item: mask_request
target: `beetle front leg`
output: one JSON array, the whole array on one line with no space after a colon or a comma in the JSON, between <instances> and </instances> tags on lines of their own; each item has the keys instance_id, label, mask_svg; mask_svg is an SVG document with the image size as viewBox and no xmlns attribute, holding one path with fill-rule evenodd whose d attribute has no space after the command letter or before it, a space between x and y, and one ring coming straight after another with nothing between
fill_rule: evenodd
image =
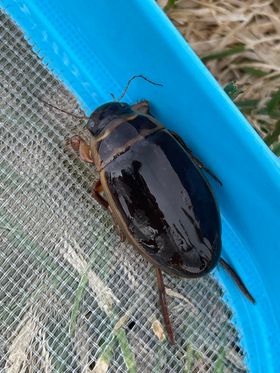
<instances>
[{"instance_id":1,"label":"beetle front leg","mask_svg":"<svg viewBox=\"0 0 280 373\"><path fill-rule=\"evenodd\" d=\"M85 140L79 136L77 135L73 135L68 141L70 144L72 148L79 156L81 160L86 162L89 163L94 163L94 161L92 157L89 144L87 144Z\"/></svg>"},{"instance_id":2,"label":"beetle front leg","mask_svg":"<svg viewBox=\"0 0 280 373\"><path fill-rule=\"evenodd\" d=\"M174 344L175 342L174 336L173 329L169 315L168 307L167 304L166 297L165 284L164 286L162 271L158 268L156 268L156 274L159 292L160 306L161 304L162 313L165 326L167 332L168 338L171 344Z\"/></svg>"},{"instance_id":3,"label":"beetle front leg","mask_svg":"<svg viewBox=\"0 0 280 373\"><path fill-rule=\"evenodd\" d=\"M200 169L204 169L204 171L208 173L212 178L222 186L222 183L217 176L202 163L197 157L193 155L193 153L189 147L188 149L188 147L183 140L177 133L173 131L169 131L171 134L181 145L189 154L190 156Z\"/></svg>"},{"instance_id":4,"label":"beetle front leg","mask_svg":"<svg viewBox=\"0 0 280 373\"><path fill-rule=\"evenodd\" d=\"M147 100L143 100L138 103L131 106L132 109L141 113L145 114L149 114L150 106L149 107L149 102Z\"/></svg>"}]
</instances>

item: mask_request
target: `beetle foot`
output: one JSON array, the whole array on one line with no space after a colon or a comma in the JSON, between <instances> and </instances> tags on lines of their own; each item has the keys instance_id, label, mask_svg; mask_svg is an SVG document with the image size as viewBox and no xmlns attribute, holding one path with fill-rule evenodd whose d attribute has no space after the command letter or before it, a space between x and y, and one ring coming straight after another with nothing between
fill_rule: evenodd
<instances>
[{"instance_id":1,"label":"beetle foot","mask_svg":"<svg viewBox=\"0 0 280 373\"><path fill-rule=\"evenodd\" d=\"M73 136L67 140L67 144L69 144L72 148L79 156L81 160L86 162L89 163L94 163L94 161L92 157L89 144L87 144L85 140L78 135L75 135Z\"/></svg>"}]
</instances>

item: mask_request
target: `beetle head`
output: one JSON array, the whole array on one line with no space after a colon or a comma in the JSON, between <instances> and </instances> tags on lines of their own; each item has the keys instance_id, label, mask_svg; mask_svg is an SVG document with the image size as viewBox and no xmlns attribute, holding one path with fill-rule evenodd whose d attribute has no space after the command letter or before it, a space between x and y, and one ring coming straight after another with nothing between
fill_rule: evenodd
<instances>
[{"instance_id":1,"label":"beetle head","mask_svg":"<svg viewBox=\"0 0 280 373\"><path fill-rule=\"evenodd\" d=\"M122 117L133 112L130 105L126 103L114 102L109 102L98 107L90 116L86 126L92 134L94 136L98 136L101 132L113 119Z\"/></svg>"}]
</instances>

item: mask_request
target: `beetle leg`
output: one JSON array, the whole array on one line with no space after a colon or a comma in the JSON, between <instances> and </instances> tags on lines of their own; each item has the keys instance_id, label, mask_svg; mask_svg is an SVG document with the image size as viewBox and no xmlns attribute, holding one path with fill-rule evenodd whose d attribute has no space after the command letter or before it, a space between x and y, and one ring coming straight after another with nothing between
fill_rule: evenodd
<instances>
[{"instance_id":1,"label":"beetle leg","mask_svg":"<svg viewBox=\"0 0 280 373\"><path fill-rule=\"evenodd\" d=\"M166 330L168 335L168 338L171 344L174 344L175 342L174 336L173 329L169 315L168 307L167 304L166 297L165 284L164 286L162 271L158 268L156 268L156 274L159 292L160 306L161 304L162 313Z\"/></svg>"},{"instance_id":2,"label":"beetle leg","mask_svg":"<svg viewBox=\"0 0 280 373\"><path fill-rule=\"evenodd\" d=\"M226 262L221 258L220 259L220 263L225 270L229 273L234 280L237 285L243 294L254 304L257 302L255 300L246 287L243 282L233 268Z\"/></svg>"},{"instance_id":3,"label":"beetle leg","mask_svg":"<svg viewBox=\"0 0 280 373\"><path fill-rule=\"evenodd\" d=\"M121 242L124 242L125 240L125 236L119 225L115 216L107 201L106 200L101 194L103 191L102 185L100 180L97 180L97 181L93 187L91 193L94 199L101 205L106 209L108 209L112 216L115 228L117 231L119 235Z\"/></svg>"},{"instance_id":4,"label":"beetle leg","mask_svg":"<svg viewBox=\"0 0 280 373\"><path fill-rule=\"evenodd\" d=\"M131 106L132 109L136 111L138 111L144 114L148 114L150 109L149 102L147 100L143 100L138 103Z\"/></svg>"},{"instance_id":5,"label":"beetle leg","mask_svg":"<svg viewBox=\"0 0 280 373\"><path fill-rule=\"evenodd\" d=\"M120 241L123 242L125 241L126 237L120 226L117 221L117 219L110 207L109 206L110 213L111 211L112 218L114 222L115 229L116 229L119 235Z\"/></svg>"},{"instance_id":6,"label":"beetle leg","mask_svg":"<svg viewBox=\"0 0 280 373\"><path fill-rule=\"evenodd\" d=\"M108 203L105 199L101 194L103 191L102 185L100 181L101 180L97 180L97 181L93 187L91 193L94 199L101 205L106 209L108 209Z\"/></svg>"},{"instance_id":7,"label":"beetle leg","mask_svg":"<svg viewBox=\"0 0 280 373\"><path fill-rule=\"evenodd\" d=\"M94 163L94 161L92 157L89 144L86 143L80 136L76 135L73 135L68 141L75 152L78 153L81 160L86 162L89 163Z\"/></svg>"},{"instance_id":8,"label":"beetle leg","mask_svg":"<svg viewBox=\"0 0 280 373\"><path fill-rule=\"evenodd\" d=\"M181 145L189 154L193 160L197 165L200 169L204 169L212 178L222 186L222 183L217 176L206 167L204 165L197 157L193 155L193 153L189 147L188 149L188 147L183 140L176 132L172 131L170 131L171 134Z\"/></svg>"},{"instance_id":9,"label":"beetle leg","mask_svg":"<svg viewBox=\"0 0 280 373\"><path fill-rule=\"evenodd\" d=\"M193 155L191 151L189 151L189 153L194 161L195 161L200 169L202 169L206 172L218 183L222 186L223 185L219 178L210 170L197 158Z\"/></svg>"}]
</instances>

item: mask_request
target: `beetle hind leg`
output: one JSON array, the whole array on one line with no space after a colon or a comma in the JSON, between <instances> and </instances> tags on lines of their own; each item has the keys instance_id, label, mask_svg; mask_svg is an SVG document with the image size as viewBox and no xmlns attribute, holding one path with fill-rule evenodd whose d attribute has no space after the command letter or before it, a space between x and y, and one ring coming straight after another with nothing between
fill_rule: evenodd
<instances>
[{"instance_id":1,"label":"beetle hind leg","mask_svg":"<svg viewBox=\"0 0 280 373\"><path fill-rule=\"evenodd\" d=\"M254 304L256 303L255 299L254 298L250 293L239 276L231 266L221 258L220 259L220 263L225 270L225 271L229 273L235 282L238 287L248 300Z\"/></svg>"},{"instance_id":2,"label":"beetle hind leg","mask_svg":"<svg viewBox=\"0 0 280 373\"><path fill-rule=\"evenodd\" d=\"M165 326L169 341L172 344L176 343L175 342L174 336L173 329L169 315L166 297L165 284L164 286L162 271L158 268L156 268L156 274L159 292L160 306L161 304L162 313Z\"/></svg>"},{"instance_id":3,"label":"beetle hind leg","mask_svg":"<svg viewBox=\"0 0 280 373\"><path fill-rule=\"evenodd\" d=\"M189 154L192 159L199 168L204 170L206 172L217 182L222 186L222 183L218 177L201 162L192 152L188 147L183 140L177 133L173 131L169 131L171 134L180 144Z\"/></svg>"},{"instance_id":4,"label":"beetle hind leg","mask_svg":"<svg viewBox=\"0 0 280 373\"><path fill-rule=\"evenodd\" d=\"M96 201L103 207L108 210L111 214L113 219L115 228L119 235L121 241L124 242L125 240L125 236L119 225L115 216L108 203L104 197L102 196L103 190L103 188L100 179L94 184L94 185L92 189L91 194Z\"/></svg>"},{"instance_id":5,"label":"beetle hind leg","mask_svg":"<svg viewBox=\"0 0 280 373\"><path fill-rule=\"evenodd\" d=\"M126 238L125 234L121 228L120 224L118 222L117 216L115 215L113 211L110 207L110 205L108 209L110 211L114 224L114 226L116 230L119 235L120 241L123 242L127 239Z\"/></svg>"}]
</instances>

